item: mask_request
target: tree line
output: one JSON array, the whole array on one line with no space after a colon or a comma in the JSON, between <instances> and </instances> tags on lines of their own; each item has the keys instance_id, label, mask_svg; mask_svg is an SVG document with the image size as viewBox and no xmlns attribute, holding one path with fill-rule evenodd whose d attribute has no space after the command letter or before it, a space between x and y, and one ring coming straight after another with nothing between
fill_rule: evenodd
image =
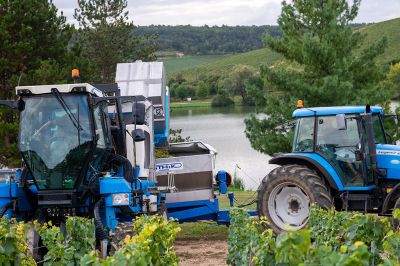
<instances>
[{"instance_id":1,"label":"tree line","mask_svg":"<svg viewBox=\"0 0 400 266\"><path fill-rule=\"evenodd\" d=\"M190 55L225 54L231 54L245 52L265 47L264 40L264 36L267 34L273 37L280 37L282 33L278 25L246 26L229 26L225 25L219 26L210 26L206 25L202 26L180 25L176 26L164 25L152 25L148 26L137 26L136 33L143 36L150 35L158 35L157 44L160 51L175 51ZM350 27L355 28L365 26L365 23L353 23Z\"/></svg>"},{"instance_id":2,"label":"tree line","mask_svg":"<svg viewBox=\"0 0 400 266\"><path fill-rule=\"evenodd\" d=\"M158 38L157 43L161 51L176 51L192 55L219 54L230 54L244 52L264 47L263 40L263 35L268 34L276 37L281 35L280 31L278 26L269 25L263 26L206 26L200 26L182 25L178 26L158 25L153 25L149 26L139 26L136 32L140 35L152 35L157 34Z\"/></svg>"}]
</instances>

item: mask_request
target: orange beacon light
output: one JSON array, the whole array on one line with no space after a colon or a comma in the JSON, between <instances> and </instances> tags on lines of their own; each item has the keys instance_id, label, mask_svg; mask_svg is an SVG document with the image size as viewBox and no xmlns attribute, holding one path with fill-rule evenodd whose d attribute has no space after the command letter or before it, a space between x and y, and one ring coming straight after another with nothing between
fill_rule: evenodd
<instances>
[{"instance_id":1,"label":"orange beacon light","mask_svg":"<svg viewBox=\"0 0 400 266\"><path fill-rule=\"evenodd\" d=\"M303 101L302 100L298 100L297 103L297 108L303 108Z\"/></svg>"},{"instance_id":2,"label":"orange beacon light","mask_svg":"<svg viewBox=\"0 0 400 266\"><path fill-rule=\"evenodd\" d=\"M79 70L77 69L73 69L72 72L72 78L74 79L78 79L80 76Z\"/></svg>"}]
</instances>

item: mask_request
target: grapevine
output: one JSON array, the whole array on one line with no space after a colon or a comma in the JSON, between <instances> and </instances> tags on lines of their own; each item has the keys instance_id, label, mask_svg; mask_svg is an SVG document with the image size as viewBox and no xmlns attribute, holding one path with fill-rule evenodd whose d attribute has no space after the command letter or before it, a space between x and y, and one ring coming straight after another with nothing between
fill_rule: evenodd
<instances>
[{"instance_id":1,"label":"grapevine","mask_svg":"<svg viewBox=\"0 0 400 266\"><path fill-rule=\"evenodd\" d=\"M95 227L93 220L80 217L68 217L65 224L65 235L59 227L49 222L41 224L35 221L34 226L41 237L43 245L48 250L40 264L45 266L78 265L106 266L115 265L178 265L178 259L173 248L175 238L180 229L173 220L167 221L158 215L149 217L145 216L136 218L134 225L134 235L123 240L122 247L115 254L104 259L101 258L98 250L96 250ZM31 266L37 265L28 247L27 237L30 224L2 218L0 220L0 265L10 266L14 265Z\"/></svg>"},{"instance_id":2,"label":"grapevine","mask_svg":"<svg viewBox=\"0 0 400 266\"><path fill-rule=\"evenodd\" d=\"M339 212L333 209L327 211L313 205L307 228L297 231L282 233L278 236L274 236L271 229L264 229L267 222L263 219L254 220L242 209L231 209L231 225L229 229L228 244L228 253L227 263L231 265L317 265L400 265L400 233L399 228L394 228L389 219L380 217L375 215L352 212ZM394 218L400 218L400 210L394 210Z\"/></svg>"}]
</instances>

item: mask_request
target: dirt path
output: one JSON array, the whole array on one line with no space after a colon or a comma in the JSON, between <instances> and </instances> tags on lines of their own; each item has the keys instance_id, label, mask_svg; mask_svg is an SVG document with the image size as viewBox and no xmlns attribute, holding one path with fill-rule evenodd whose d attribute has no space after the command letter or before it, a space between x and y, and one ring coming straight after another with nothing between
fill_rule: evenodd
<instances>
[{"instance_id":1,"label":"dirt path","mask_svg":"<svg viewBox=\"0 0 400 266\"><path fill-rule=\"evenodd\" d=\"M182 266L202 266L227 265L225 261L228 253L227 248L227 242L224 240L177 240L174 246L180 262L179 264Z\"/></svg>"}]
</instances>

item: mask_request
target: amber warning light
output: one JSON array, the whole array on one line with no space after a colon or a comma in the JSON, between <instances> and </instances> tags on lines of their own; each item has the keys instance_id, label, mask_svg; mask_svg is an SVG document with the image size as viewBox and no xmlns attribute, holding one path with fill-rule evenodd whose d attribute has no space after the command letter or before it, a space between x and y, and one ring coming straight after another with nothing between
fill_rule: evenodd
<instances>
[{"instance_id":1,"label":"amber warning light","mask_svg":"<svg viewBox=\"0 0 400 266\"><path fill-rule=\"evenodd\" d=\"M303 108L303 101L302 100L298 100L297 103L297 108Z\"/></svg>"},{"instance_id":2,"label":"amber warning light","mask_svg":"<svg viewBox=\"0 0 400 266\"><path fill-rule=\"evenodd\" d=\"M78 79L80 74L78 69L73 69L72 72L72 78L74 79Z\"/></svg>"}]
</instances>

